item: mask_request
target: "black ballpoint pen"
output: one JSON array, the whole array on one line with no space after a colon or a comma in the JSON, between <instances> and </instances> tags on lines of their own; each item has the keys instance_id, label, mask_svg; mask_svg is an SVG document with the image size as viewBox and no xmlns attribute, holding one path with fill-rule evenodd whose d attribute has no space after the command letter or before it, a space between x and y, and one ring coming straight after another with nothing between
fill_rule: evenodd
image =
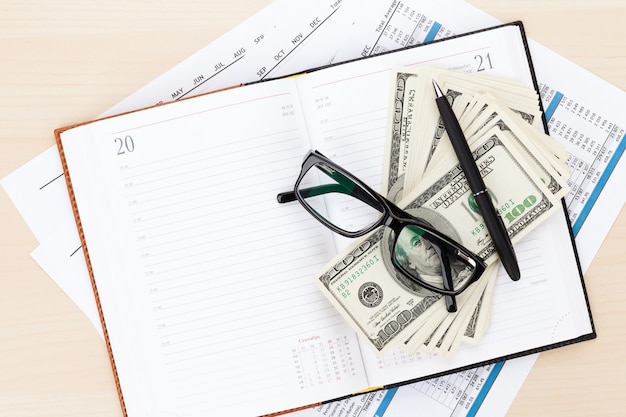
<instances>
[{"instance_id":1,"label":"black ballpoint pen","mask_svg":"<svg viewBox=\"0 0 626 417\"><path fill-rule=\"evenodd\" d=\"M482 217L503 265L510 278L515 281L520 280L520 272L515 253L506 229L501 218L497 213L492 203L483 180L461 128L450 104L434 79L433 81L436 97L436 101L443 123L467 180Z\"/></svg>"}]
</instances>

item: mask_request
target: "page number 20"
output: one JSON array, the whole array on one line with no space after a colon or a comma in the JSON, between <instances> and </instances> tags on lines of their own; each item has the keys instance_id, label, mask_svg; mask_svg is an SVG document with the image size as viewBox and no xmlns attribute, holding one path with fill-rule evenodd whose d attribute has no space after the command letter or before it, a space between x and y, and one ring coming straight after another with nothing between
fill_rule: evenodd
<instances>
[{"instance_id":1,"label":"page number 20","mask_svg":"<svg viewBox=\"0 0 626 417\"><path fill-rule=\"evenodd\" d=\"M485 56L478 54L474 56L474 59L479 62L478 63L477 72L493 69L491 58L489 53L488 52Z\"/></svg>"},{"instance_id":2,"label":"page number 20","mask_svg":"<svg viewBox=\"0 0 626 417\"><path fill-rule=\"evenodd\" d=\"M132 136L128 135L123 138L118 137L113 140L117 146L117 155L121 155L133 152L135 148L134 140L133 140Z\"/></svg>"}]
</instances>

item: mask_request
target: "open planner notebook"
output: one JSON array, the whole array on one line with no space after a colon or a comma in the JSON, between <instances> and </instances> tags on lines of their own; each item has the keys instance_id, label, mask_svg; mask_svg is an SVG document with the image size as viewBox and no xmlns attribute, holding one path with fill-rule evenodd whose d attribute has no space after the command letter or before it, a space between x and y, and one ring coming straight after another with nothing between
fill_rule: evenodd
<instances>
[{"instance_id":1,"label":"open planner notebook","mask_svg":"<svg viewBox=\"0 0 626 417\"><path fill-rule=\"evenodd\" d=\"M392 66L427 65L512 78L532 86L536 85L521 23L517 22L396 52L325 68L301 75L235 88L61 129L56 134L124 412L129 416L246 416L263 415L335 399L373 387L389 386L596 337L565 210L552 217L516 246L523 279L514 283L503 273L498 277L490 327L478 346L465 345L451 358L393 352L377 358L313 284L313 274L346 245L296 204L278 205L276 194L292 188L305 152L314 147L379 190L381 181Z\"/></svg>"}]
</instances>

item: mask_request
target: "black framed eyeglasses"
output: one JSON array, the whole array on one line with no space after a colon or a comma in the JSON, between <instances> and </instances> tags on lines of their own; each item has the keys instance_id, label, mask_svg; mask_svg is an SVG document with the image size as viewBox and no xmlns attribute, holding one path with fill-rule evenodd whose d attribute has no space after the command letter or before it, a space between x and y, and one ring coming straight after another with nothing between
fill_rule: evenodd
<instances>
[{"instance_id":1,"label":"black framed eyeglasses","mask_svg":"<svg viewBox=\"0 0 626 417\"><path fill-rule=\"evenodd\" d=\"M354 238L362 236L380 227L389 227L389 257L396 271L411 282L432 292L446 296L446 306L449 311L457 311L454 297L464 291L481 276L487 266L481 258L460 244L432 227L427 221L414 216L403 210L348 172L317 151L312 150L305 156L300 174L297 179L293 191L280 193L277 197L279 204L298 200L309 213L328 228L343 236ZM351 224L339 224L331 218L333 209L345 206L350 203L351 212L359 213Z\"/></svg>"}]
</instances>

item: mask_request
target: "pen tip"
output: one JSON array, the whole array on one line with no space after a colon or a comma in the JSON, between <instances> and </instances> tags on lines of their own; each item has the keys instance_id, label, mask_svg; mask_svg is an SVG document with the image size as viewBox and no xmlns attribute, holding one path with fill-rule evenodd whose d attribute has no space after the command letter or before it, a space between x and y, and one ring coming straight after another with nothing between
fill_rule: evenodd
<instances>
[{"instance_id":1,"label":"pen tip","mask_svg":"<svg viewBox=\"0 0 626 417\"><path fill-rule=\"evenodd\" d=\"M438 98L443 96L443 94L439 86L434 79L432 81L436 96Z\"/></svg>"},{"instance_id":2,"label":"pen tip","mask_svg":"<svg viewBox=\"0 0 626 417\"><path fill-rule=\"evenodd\" d=\"M519 280L521 276L519 266L516 257L512 258L514 259L510 259L506 262L502 262L505 270L506 272L509 276L512 281L517 281Z\"/></svg>"}]
</instances>

